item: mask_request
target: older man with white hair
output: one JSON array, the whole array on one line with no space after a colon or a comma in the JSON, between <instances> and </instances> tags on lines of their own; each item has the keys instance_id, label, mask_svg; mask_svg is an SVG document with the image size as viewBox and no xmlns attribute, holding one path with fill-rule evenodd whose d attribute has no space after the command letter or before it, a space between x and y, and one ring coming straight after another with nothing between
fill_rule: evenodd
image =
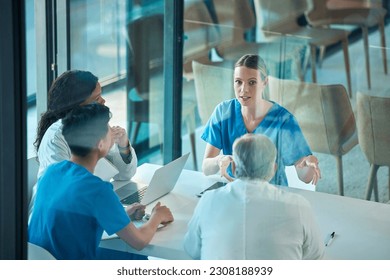
<instances>
[{"instance_id":1,"label":"older man with white hair","mask_svg":"<svg viewBox=\"0 0 390 280\"><path fill-rule=\"evenodd\" d=\"M254 134L246 134L235 141L233 145L233 170L236 180L219 189L205 192L199 202L189 223L184 245L186 252L194 259L321 259L324 252L324 242L313 215L311 207L308 201L300 195L288 192L269 183L274 174L277 167L275 163L276 157L276 148L270 139L264 135Z\"/></svg>"}]
</instances>

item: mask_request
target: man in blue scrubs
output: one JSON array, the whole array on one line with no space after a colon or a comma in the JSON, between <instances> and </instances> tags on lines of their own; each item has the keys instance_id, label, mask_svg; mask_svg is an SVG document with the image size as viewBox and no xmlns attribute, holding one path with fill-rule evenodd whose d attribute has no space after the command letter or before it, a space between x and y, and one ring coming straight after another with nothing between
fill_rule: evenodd
<instances>
[{"instance_id":1,"label":"man in blue scrubs","mask_svg":"<svg viewBox=\"0 0 390 280\"><path fill-rule=\"evenodd\" d=\"M99 252L99 245L104 230L110 235L115 233L135 249L140 250L148 244L154 235L160 223L172 222L173 217L169 209L159 203L153 208L149 221L140 228L136 228L130 218L140 218L144 213L144 205L133 205L124 209L113 189L112 184L104 181L93 174L97 161L108 153L113 144L113 139L111 129L108 123L111 116L108 107L97 103L78 107L72 110L63 120L63 134L72 152L71 160L66 160L49 166L38 182L39 186L35 206L28 229L29 241L46 249L57 259L105 259L106 257Z\"/></svg>"}]
</instances>

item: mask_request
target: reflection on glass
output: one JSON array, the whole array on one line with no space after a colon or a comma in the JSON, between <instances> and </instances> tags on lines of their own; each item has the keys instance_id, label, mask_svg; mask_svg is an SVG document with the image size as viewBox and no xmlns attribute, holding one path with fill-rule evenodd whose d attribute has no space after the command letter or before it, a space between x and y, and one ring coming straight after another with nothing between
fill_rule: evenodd
<instances>
[{"instance_id":1,"label":"reflection on glass","mask_svg":"<svg viewBox=\"0 0 390 280\"><path fill-rule=\"evenodd\" d=\"M70 0L70 54L71 68L89 70L99 77L102 84L104 97L113 113L112 124L119 125L127 129L141 163L146 161L161 163L161 153L163 128L163 90L164 84L162 68L163 38L163 0L102 0L98 1ZM285 11L284 17L295 16L294 9L299 8L300 1L292 1L280 7L273 2L272 6L260 6L262 16L257 16L255 6L247 4L265 2L258 0L185 0L183 65L184 71L183 76L182 133L183 153L190 151L197 155L199 168L201 166L205 143L200 138L203 124L199 118L208 119L204 115L216 106L212 106L200 114L198 112L204 104L208 105L219 96L219 92L223 91L222 99L229 94L231 80L223 79L215 82L216 90L205 92L202 105L197 97L192 66L193 61L225 67L232 71L232 63L240 56L257 48L260 55L264 57L269 68L269 73L276 77L298 80L302 78L310 82L310 71L304 72L308 53L307 43L302 38L283 34L271 34L260 27L266 24L277 23L280 18L279 14ZM25 0L26 7L27 81L27 94L30 100L37 90L36 71L36 51L34 15L34 0ZM326 83L346 83L342 52L340 48L332 46L322 68L317 68L320 81ZM359 44L349 44L351 63L351 70L354 89L366 89L367 85L362 39L358 33ZM371 65L382 65L382 51L380 38L374 27L370 36ZM35 155L33 145L36 131L37 119L35 106L28 108L28 156ZM387 79L383 74L383 67L372 67L372 84L375 88L375 94L383 94L387 93L386 83L376 82ZM160 18L151 24L143 24L141 29L131 32L131 26L147 19ZM196 161L188 160L186 168L194 168ZM152 33L143 32L142 28L150 28ZM349 167L345 164L345 179ZM329 176L335 177L333 168ZM324 181L331 181L326 175ZM338 186L335 182L329 187ZM302 73L297 69L302 66ZM369 174L364 169L362 174ZM351 99L353 107L355 99ZM332 61L330 65L325 63Z\"/></svg>"},{"instance_id":2,"label":"reflection on glass","mask_svg":"<svg viewBox=\"0 0 390 280\"><path fill-rule=\"evenodd\" d=\"M34 0L25 0L25 4L26 6L25 10L26 36L26 42L27 46L26 48L27 70L27 96L30 97L36 93L36 47L35 30L35 26L34 22L35 18L34 13Z\"/></svg>"},{"instance_id":3,"label":"reflection on glass","mask_svg":"<svg viewBox=\"0 0 390 280\"><path fill-rule=\"evenodd\" d=\"M26 38L26 64L27 86L27 100L28 104L27 119L27 156L31 157L35 156L35 151L33 145L34 140L36 131L37 124L37 120L35 103L37 87L36 66L36 42L35 29L34 0L25 0L25 16Z\"/></svg>"},{"instance_id":4,"label":"reflection on glass","mask_svg":"<svg viewBox=\"0 0 390 280\"><path fill-rule=\"evenodd\" d=\"M86 1L74 0L70 2L70 18L71 68L76 69L89 70L99 77L103 81L107 79L115 77L125 70L125 39L122 33L126 14L125 1Z\"/></svg>"},{"instance_id":5,"label":"reflection on glass","mask_svg":"<svg viewBox=\"0 0 390 280\"><path fill-rule=\"evenodd\" d=\"M157 158L161 158L158 152L162 146L163 130L163 33L164 10L162 1L89 1L71 0L70 5L70 22L71 68L87 70L95 74L104 87L103 92L106 103L111 109L113 116L111 123L126 128L131 142L140 158L140 163L145 154L149 156L151 151L156 151ZM149 159L145 161L155 161L158 159Z\"/></svg>"}]
</instances>

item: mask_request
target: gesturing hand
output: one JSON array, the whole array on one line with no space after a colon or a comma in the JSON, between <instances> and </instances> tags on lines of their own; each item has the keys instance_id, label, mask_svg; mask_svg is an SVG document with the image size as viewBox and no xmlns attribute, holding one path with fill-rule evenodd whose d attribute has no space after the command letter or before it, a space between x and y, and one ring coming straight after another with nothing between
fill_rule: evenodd
<instances>
[{"instance_id":1,"label":"gesturing hand","mask_svg":"<svg viewBox=\"0 0 390 280\"><path fill-rule=\"evenodd\" d=\"M229 155L223 155L219 157L217 161L220 171L221 176L225 177L228 181L233 181L234 179L228 175L227 170L228 167L233 161L232 157Z\"/></svg>"},{"instance_id":2,"label":"gesturing hand","mask_svg":"<svg viewBox=\"0 0 390 280\"><path fill-rule=\"evenodd\" d=\"M298 162L297 167L301 168L308 167L311 169L312 169L312 184L316 185L318 181L321 177L321 172L318 165L318 160L314 155L311 155L304 157Z\"/></svg>"}]
</instances>

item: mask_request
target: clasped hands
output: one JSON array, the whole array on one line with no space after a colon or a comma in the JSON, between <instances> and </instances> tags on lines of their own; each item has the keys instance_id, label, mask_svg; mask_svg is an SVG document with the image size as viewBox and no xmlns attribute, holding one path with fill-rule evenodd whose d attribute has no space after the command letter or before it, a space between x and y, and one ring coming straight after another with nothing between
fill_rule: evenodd
<instances>
[{"instance_id":1,"label":"clasped hands","mask_svg":"<svg viewBox=\"0 0 390 280\"><path fill-rule=\"evenodd\" d=\"M115 142L116 143L121 147L126 147L129 145L129 141L128 136L125 129L121 127L117 126L111 126L112 136Z\"/></svg>"}]
</instances>

